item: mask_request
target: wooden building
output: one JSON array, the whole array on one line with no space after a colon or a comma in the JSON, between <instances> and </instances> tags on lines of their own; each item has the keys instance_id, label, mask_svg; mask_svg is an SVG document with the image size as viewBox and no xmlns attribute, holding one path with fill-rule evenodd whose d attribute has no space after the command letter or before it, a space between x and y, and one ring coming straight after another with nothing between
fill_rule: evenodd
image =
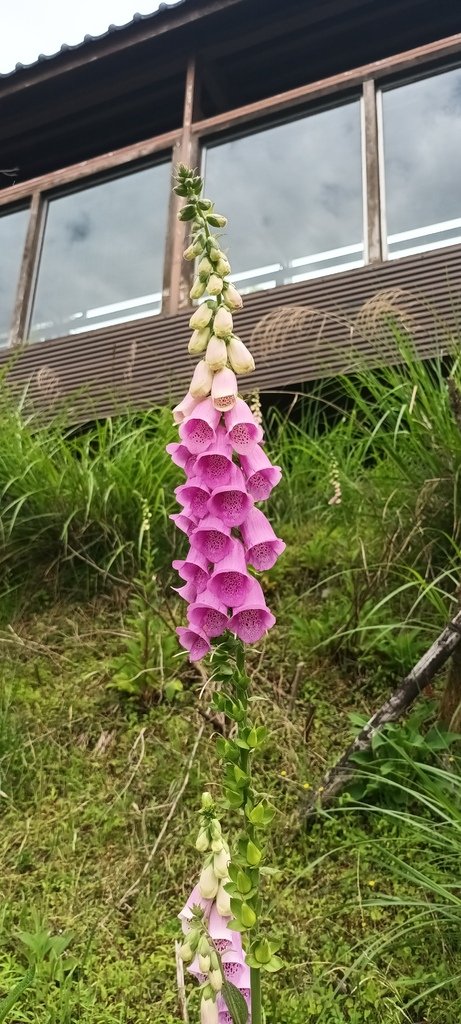
<instances>
[{"instance_id":1,"label":"wooden building","mask_svg":"<svg viewBox=\"0 0 461 1024\"><path fill-rule=\"evenodd\" d=\"M385 359L384 334L375 328L394 309L414 333L422 355L431 353L457 326L460 308L461 232L461 26L459 3L449 0L295 0L184 0L109 31L0 77L0 366L12 382L30 382L31 393L49 400L72 398L75 418L87 416L89 395L99 415L128 400L140 407L181 395L189 376L188 335L190 268L182 259L185 227L177 222L177 201L170 190L177 161L203 167L207 193L229 217L228 245L236 283L247 296L237 331L253 347L258 363L250 385L270 391L339 372L359 359Z\"/></svg>"}]
</instances>

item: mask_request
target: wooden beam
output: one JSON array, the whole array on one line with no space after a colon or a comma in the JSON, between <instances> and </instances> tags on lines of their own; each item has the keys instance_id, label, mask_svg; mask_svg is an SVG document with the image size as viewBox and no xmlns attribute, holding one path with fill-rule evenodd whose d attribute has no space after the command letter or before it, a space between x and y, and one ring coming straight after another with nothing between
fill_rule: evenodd
<instances>
[{"instance_id":1,"label":"wooden beam","mask_svg":"<svg viewBox=\"0 0 461 1024\"><path fill-rule=\"evenodd\" d=\"M363 162L365 206L365 261L371 263L381 262L383 255L382 249L379 156L378 129L375 82L371 80L366 80L363 85Z\"/></svg>"},{"instance_id":2,"label":"wooden beam","mask_svg":"<svg viewBox=\"0 0 461 1024\"><path fill-rule=\"evenodd\" d=\"M308 102L313 100L360 87L369 79L376 80L389 77L398 72L414 68L461 52L461 32L447 38L403 52L397 55L367 64L272 96L194 123L193 130L199 137L226 131L234 127Z\"/></svg>"},{"instance_id":3,"label":"wooden beam","mask_svg":"<svg viewBox=\"0 0 461 1024\"><path fill-rule=\"evenodd\" d=\"M169 207L168 230L165 263L164 296L165 307L164 311L171 316L190 304L189 293L194 270L193 264L185 263L183 255L188 230L186 224L178 220L178 214L182 201L173 192ZM192 130L196 98L196 66L195 57L189 61L186 78L182 133L180 141L175 148L172 171L174 176L177 164L182 163L188 166L197 166L198 141Z\"/></svg>"},{"instance_id":4,"label":"wooden beam","mask_svg":"<svg viewBox=\"0 0 461 1024\"><path fill-rule=\"evenodd\" d=\"M24 342L24 335L27 328L27 323L30 306L32 299L36 273L36 265L42 234L44 206L40 191L36 191L32 197L30 208L29 220L21 263L9 341L10 346L16 346Z\"/></svg>"},{"instance_id":5,"label":"wooden beam","mask_svg":"<svg viewBox=\"0 0 461 1024\"><path fill-rule=\"evenodd\" d=\"M32 195L38 190L46 192L64 185L74 183L96 174L118 168L150 156L170 150L181 135L179 129L128 146L75 164L49 173L12 186L0 191L0 207L17 202Z\"/></svg>"}]
</instances>

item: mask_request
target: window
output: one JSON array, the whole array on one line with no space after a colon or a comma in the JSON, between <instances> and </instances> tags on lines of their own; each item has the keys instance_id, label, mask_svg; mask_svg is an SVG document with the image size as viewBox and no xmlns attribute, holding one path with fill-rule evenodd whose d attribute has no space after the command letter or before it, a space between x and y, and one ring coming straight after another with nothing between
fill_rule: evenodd
<instances>
[{"instance_id":1,"label":"window","mask_svg":"<svg viewBox=\"0 0 461 1024\"><path fill-rule=\"evenodd\" d=\"M124 321L147 316L160 312L163 269L163 258L170 179L170 165L162 164L94 185L75 193L50 200L48 211L29 336L33 340L41 340L73 334Z\"/></svg>"},{"instance_id":2,"label":"window","mask_svg":"<svg viewBox=\"0 0 461 1024\"><path fill-rule=\"evenodd\" d=\"M461 193L460 178L461 156L461 69L455 69L438 75L384 91L382 95L386 227L389 258L393 258L461 242Z\"/></svg>"},{"instance_id":3,"label":"window","mask_svg":"<svg viewBox=\"0 0 461 1024\"><path fill-rule=\"evenodd\" d=\"M231 253L234 277L242 291L273 287L361 265L364 258L360 104L359 100L208 148L205 167L206 195L216 199L216 209L229 216L229 231L223 238Z\"/></svg>"},{"instance_id":4,"label":"window","mask_svg":"<svg viewBox=\"0 0 461 1024\"><path fill-rule=\"evenodd\" d=\"M27 208L0 216L0 347L8 344L22 254L26 235L29 213Z\"/></svg>"}]
</instances>

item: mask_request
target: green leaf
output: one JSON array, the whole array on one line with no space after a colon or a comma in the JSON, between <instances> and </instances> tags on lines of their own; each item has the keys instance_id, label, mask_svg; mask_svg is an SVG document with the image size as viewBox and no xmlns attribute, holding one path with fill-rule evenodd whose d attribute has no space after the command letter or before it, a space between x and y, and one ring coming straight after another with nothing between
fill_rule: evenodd
<instances>
[{"instance_id":1,"label":"green leaf","mask_svg":"<svg viewBox=\"0 0 461 1024\"><path fill-rule=\"evenodd\" d=\"M34 978L35 972L35 966L31 966L19 983L14 987L0 1004L0 1024L3 1022L15 1004L20 998L25 991L31 984Z\"/></svg>"},{"instance_id":2,"label":"green leaf","mask_svg":"<svg viewBox=\"0 0 461 1024\"><path fill-rule=\"evenodd\" d=\"M239 990L230 982L225 980L223 984L222 995L233 1021L233 1024L247 1024L248 1018L248 1007L245 999Z\"/></svg>"},{"instance_id":3,"label":"green leaf","mask_svg":"<svg viewBox=\"0 0 461 1024\"><path fill-rule=\"evenodd\" d=\"M270 973L275 973L282 969L284 965L283 960L278 956L273 955L268 963L261 965L263 970L267 971Z\"/></svg>"}]
</instances>

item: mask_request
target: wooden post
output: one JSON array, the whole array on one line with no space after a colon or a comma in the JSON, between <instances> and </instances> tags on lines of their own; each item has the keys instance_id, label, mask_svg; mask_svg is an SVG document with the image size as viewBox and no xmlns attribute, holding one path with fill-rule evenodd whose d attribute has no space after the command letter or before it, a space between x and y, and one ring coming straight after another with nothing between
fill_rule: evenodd
<instances>
[{"instance_id":1,"label":"wooden post","mask_svg":"<svg viewBox=\"0 0 461 1024\"><path fill-rule=\"evenodd\" d=\"M365 239L366 259L367 263L381 262L383 257L382 242L379 160L379 144L375 81L366 79L363 84L363 122L364 144L364 183L366 199L365 206L365 225L366 235Z\"/></svg>"},{"instance_id":2,"label":"wooden post","mask_svg":"<svg viewBox=\"0 0 461 1024\"><path fill-rule=\"evenodd\" d=\"M44 204L41 193L37 190L32 197L30 208L29 220L21 263L9 341L10 346L17 346L24 341L24 334L27 329L30 306L33 296L37 266L36 266L42 234Z\"/></svg>"},{"instance_id":3,"label":"wooden post","mask_svg":"<svg viewBox=\"0 0 461 1024\"><path fill-rule=\"evenodd\" d=\"M190 305L189 292L194 271L193 264L185 264L182 253L186 243L186 224L179 221L177 216L182 201L172 191L169 205L167 241L165 253L164 281L162 311L168 315L175 315L180 309ZM196 99L196 71L195 58L191 58L187 67L182 130L181 136L174 147L172 157L172 187L173 189L175 171L179 162L189 166L196 167L198 156L198 148L197 139L192 130Z\"/></svg>"}]
</instances>

